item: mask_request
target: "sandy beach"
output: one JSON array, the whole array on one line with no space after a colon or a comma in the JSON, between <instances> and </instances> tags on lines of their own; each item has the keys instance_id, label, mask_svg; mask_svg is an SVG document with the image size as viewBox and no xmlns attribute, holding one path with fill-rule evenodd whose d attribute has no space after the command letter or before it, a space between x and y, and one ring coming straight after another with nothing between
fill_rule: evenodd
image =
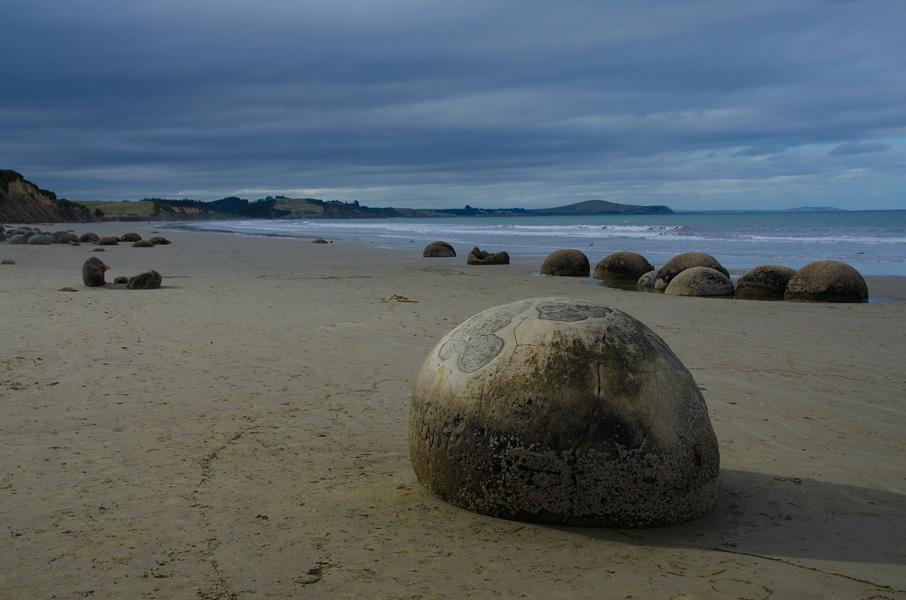
<instances>
[{"instance_id":1,"label":"sandy beach","mask_svg":"<svg viewBox=\"0 0 906 600\"><path fill-rule=\"evenodd\" d=\"M543 258L518 258L506 266L467 266L465 246L456 258L425 259L421 250L169 230L148 222L41 226L45 230L165 236L173 244L142 249L123 243L94 254L94 245L0 245L0 257L16 263L0 266L0 534L0 598L371 598L420 599L485 598L756 599L777 598L906 599L906 416L906 300L843 305L706 299L614 290L588 280L537 276ZM490 519L437 500L417 483L409 462L407 432L410 396L417 371L438 339L464 320L490 306L541 296L571 296L620 308L654 329L677 354L701 386L721 448L721 491L716 509L704 519L664 529L626 530L554 527ZM94 255L108 264L107 280L152 269L164 275L161 289L86 288L81 281L81 264ZM866 277L872 298L906 298L906 278ZM588 254L593 264L619 247Z\"/></svg>"}]
</instances>

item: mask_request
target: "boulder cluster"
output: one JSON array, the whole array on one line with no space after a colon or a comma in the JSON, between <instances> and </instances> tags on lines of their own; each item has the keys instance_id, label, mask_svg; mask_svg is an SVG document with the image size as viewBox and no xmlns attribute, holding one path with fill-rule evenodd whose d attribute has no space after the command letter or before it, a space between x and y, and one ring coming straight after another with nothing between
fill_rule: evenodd
<instances>
[{"instance_id":1,"label":"boulder cluster","mask_svg":"<svg viewBox=\"0 0 906 600\"><path fill-rule=\"evenodd\" d=\"M172 243L164 237L156 236L144 241L138 233L127 233L119 237L111 236L101 237L94 233L85 233L80 236L70 231L45 232L36 227L26 226L18 226L14 228L6 229L0 225L0 242L5 241L9 244L26 244L37 245L66 244L76 246L86 243L103 246L112 245L117 245L121 242L131 242L133 247L152 247L158 245L167 245Z\"/></svg>"}]
</instances>

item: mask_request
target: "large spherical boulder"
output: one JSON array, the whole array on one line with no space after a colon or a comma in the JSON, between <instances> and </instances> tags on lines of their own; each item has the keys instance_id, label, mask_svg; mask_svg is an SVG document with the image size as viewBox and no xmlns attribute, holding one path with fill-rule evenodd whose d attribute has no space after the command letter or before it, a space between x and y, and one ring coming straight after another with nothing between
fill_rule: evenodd
<instances>
[{"instance_id":1,"label":"large spherical boulder","mask_svg":"<svg viewBox=\"0 0 906 600\"><path fill-rule=\"evenodd\" d=\"M69 231L57 231L52 234L56 243L61 244L78 244L80 240L79 241L79 236Z\"/></svg>"},{"instance_id":2,"label":"large spherical boulder","mask_svg":"<svg viewBox=\"0 0 906 600\"><path fill-rule=\"evenodd\" d=\"M120 236L120 241L127 242L136 242L142 240L142 238L139 234L132 232Z\"/></svg>"},{"instance_id":3,"label":"large spherical boulder","mask_svg":"<svg viewBox=\"0 0 906 600\"><path fill-rule=\"evenodd\" d=\"M677 275L684 270L694 267L708 267L716 270L729 277L729 272L712 256L708 254L699 252L688 252L677 255L668 260L660 270L654 287L659 290L664 290Z\"/></svg>"},{"instance_id":4,"label":"large spherical boulder","mask_svg":"<svg viewBox=\"0 0 906 600\"><path fill-rule=\"evenodd\" d=\"M868 301L868 292L866 283L857 270L849 265L841 262L830 260L821 260L806 265L797 271L790 280L784 295L786 300L812 302L840 302L855 303Z\"/></svg>"},{"instance_id":5,"label":"large spherical boulder","mask_svg":"<svg viewBox=\"0 0 906 600\"><path fill-rule=\"evenodd\" d=\"M793 269L784 266L771 264L765 264L754 267L739 279L736 284L736 298L750 300L782 300L789 281L795 273Z\"/></svg>"},{"instance_id":6,"label":"large spherical boulder","mask_svg":"<svg viewBox=\"0 0 906 600\"><path fill-rule=\"evenodd\" d=\"M510 260L507 252L503 251L495 253L491 253L487 251L481 251L478 247L474 247L468 256L467 260L467 264L472 265L488 265L509 264Z\"/></svg>"},{"instance_id":7,"label":"large spherical boulder","mask_svg":"<svg viewBox=\"0 0 906 600\"><path fill-rule=\"evenodd\" d=\"M575 249L560 249L553 252L546 257L542 264L541 271L541 275L584 277L588 277L590 273L590 264L586 255L580 251Z\"/></svg>"},{"instance_id":8,"label":"large spherical boulder","mask_svg":"<svg viewBox=\"0 0 906 600\"><path fill-rule=\"evenodd\" d=\"M79 241L85 243L98 243L99 239L100 239L98 235L94 233L85 233L80 236Z\"/></svg>"},{"instance_id":9,"label":"large spherical boulder","mask_svg":"<svg viewBox=\"0 0 906 600\"><path fill-rule=\"evenodd\" d=\"M30 245L50 245L55 243L55 240L52 234L44 233L38 233L33 235L28 238L26 243Z\"/></svg>"},{"instance_id":10,"label":"large spherical boulder","mask_svg":"<svg viewBox=\"0 0 906 600\"><path fill-rule=\"evenodd\" d=\"M612 527L667 526L703 516L714 507L718 490L719 450L703 397L688 370L654 331L620 310L585 301L565 298L541 298L516 302L481 312L446 335L431 352L418 375L412 397L409 430L410 457L417 479L429 490L454 505L495 517L553 524Z\"/></svg>"},{"instance_id":11,"label":"large spherical boulder","mask_svg":"<svg viewBox=\"0 0 906 600\"><path fill-rule=\"evenodd\" d=\"M634 252L620 251L611 254L603 259L595 266L593 278L604 281L637 282L641 276L653 270L649 262L642 256Z\"/></svg>"},{"instance_id":12,"label":"large spherical boulder","mask_svg":"<svg viewBox=\"0 0 906 600\"><path fill-rule=\"evenodd\" d=\"M111 236L106 236L100 238L96 243L103 246L112 245L118 245L119 239L115 237Z\"/></svg>"},{"instance_id":13,"label":"large spherical boulder","mask_svg":"<svg viewBox=\"0 0 906 600\"><path fill-rule=\"evenodd\" d=\"M455 249L449 244L443 241L435 241L424 248L423 257L456 257Z\"/></svg>"},{"instance_id":14,"label":"large spherical boulder","mask_svg":"<svg viewBox=\"0 0 906 600\"><path fill-rule=\"evenodd\" d=\"M668 295L706 297L734 297L734 286L727 275L708 267L692 267L681 272L675 276L663 292Z\"/></svg>"},{"instance_id":15,"label":"large spherical boulder","mask_svg":"<svg viewBox=\"0 0 906 600\"><path fill-rule=\"evenodd\" d=\"M96 257L92 257L85 261L82 268L82 276L84 284L89 287L99 287L105 285L105 271L109 269L106 264Z\"/></svg>"},{"instance_id":16,"label":"large spherical boulder","mask_svg":"<svg viewBox=\"0 0 906 600\"><path fill-rule=\"evenodd\" d=\"M154 270L150 270L128 278L127 282L127 289L155 289L160 287L162 282L162 275Z\"/></svg>"}]
</instances>

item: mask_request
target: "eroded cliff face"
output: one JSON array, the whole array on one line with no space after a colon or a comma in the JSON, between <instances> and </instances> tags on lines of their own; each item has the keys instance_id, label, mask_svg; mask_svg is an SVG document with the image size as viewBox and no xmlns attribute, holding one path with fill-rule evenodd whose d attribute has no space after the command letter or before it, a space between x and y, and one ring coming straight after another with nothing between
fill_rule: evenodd
<instances>
[{"instance_id":1,"label":"eroded cliff face","mask_svg":"<svg viewBox=\"0 0 906 600\"><path fill-rule=\"evenodd\" d=\"M65 200L58 200L52 192L47 192L21 177L7 181L4 189L0 188L0 222L11 223L83 222L88 222L93 220L87 208Z\"/></svg>"}]
</instances>

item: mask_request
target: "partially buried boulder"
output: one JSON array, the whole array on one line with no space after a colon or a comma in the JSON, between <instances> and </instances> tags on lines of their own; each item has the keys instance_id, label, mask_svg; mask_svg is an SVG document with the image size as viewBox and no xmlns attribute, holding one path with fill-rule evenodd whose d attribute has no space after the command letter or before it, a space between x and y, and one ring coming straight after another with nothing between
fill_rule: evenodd
<instances>
[{"instance_id":1,"label":"partially buried boulder","mask_svg":"<svg viewBox=\"0 0 906 600\"><path fill-rule=\"evenodd\" d=\"M868 292L866 283L857 270L848 264L831 260L822 260L805 265L795 273L789 282L784 296L787 301L857 303L868 301Z\"/></svg>"},{"instance_id":2,"label":"partially buried boulder","mask_svg":"<svg viewBox=\"0 0 906 600\"><path fill-rule=\"evenodd\" d=\"M480 250L478 247L474 247L471 251L467 259L467 264L472 265L488 265L509 264L509 256L507 252L503 251L495 253Z\"/></svg>"},{"instance_id":3,"label":"partially buried boulder","mask_svg":"<svg viewBox=\"0 0 906 600\"><path fill-rule=\"evenodd\" d=\"M410 458L418 481L437 496L457 506L495 517L562 525L614 527L640 527L672 525L703 516L713 509L718 493L719 451L704 399L688 370L654 331L616 308L570 298L539 298L499 306L475 315L442 338L431 352L418 375L412 397L409 427Z\"/></svg>"},{"instance_id":4,"label":"partially buried boulder","mask_svg":"<svg viewBox=\"0 0 906 600\"><path fill-rule=\"evenodd\" d=\"M675 276L663 292L668 295L707 297L734 297L734 286L726 275L709 267L693 267L684 270Z\"/></svg>"},{"instance_id":5,"label":"partially buried boulder","mask_svg":"<svg viewBox=\"0 0 906 600\"><path fill-rule=\"evenodd\" d=\"M106 236L100 238L97 242L98 245L106 246L109 245L118 245L119 240L115 237L110 236Z\"/></svg>"},{"instance_id":6,"label":"partially buried boulder","mask_svg":"<svg viewBox=\"0 0 906 600\"><path fill-rule=\"evenodd\" d=\"M684 270L693 267L708 267L716 270L729 277L729 272L712 256L708 254L699 252L687 252L675 256L665 263L658 273L655 288L659 290L665 290L674 277Z\"/></svg>"},{"instance_id":7,"label":"partially buried boulder","mask_svg":"<svg viewBox=\"0 0 906 600\"><path fill-rule=\"evenodd\" d=\"M133 242L132 247L141 247L152 248L156 245L154 243L149 240L139 240L137 241Z\"/></svg>"},{"instance_id":8,"label":"partially buried boulder","mask_svg":"<svg viewBox=\"0 0 906 600\"><path fill-rule=\"evenodd\" d=\"M434 241L425 248L423 252L423 257L456 257L455 249L449 244L443 241Z\"/></svg>"},{"instance_id":9,"label":"partially buried boulder","mask_svg":"<svg viewBox=\"0 0 906 600\"><path fill-rule=\"evenodd\" d=\"M784 266L771 264L765 264L754 267L739 279L736 284L736 298L748 300L783 300L786 289L789 281L795 273L793 269Z\"/></svg>"},{"instance_id":10,"label":"partially buried boulder","mask_svg":"<svg viewBox=\"0 0 906 600\"><path fill-rule=\"evenodd\" d=\"M63 244L68 244L73 243L78 244L80 241L78 236L71 232L67 231L59 231L52 234L56 243Z\"/></svg>"},{"instance_id":11,"label":"partially buried boulder","mask_svg":"<svg viewBox=\"0 0 906 600\"><path fill-rule=\"evenodd\" d=\"M155 245L168 245L172 243L167 239L163 237L159 236L155 236L150 239L151 243Z\"/></svg>"},{"instance_id":12,"label":"partially buried boulder","mask_svg":"<svg viewBox=\"0 0 906 600\"><path fill-rule=\"evenodd\" d=\"M637 286L640 291L654 292L658 271L652 270L642 275L637 282Z\"/></svg>"},{"instance_id":13,"label":"partially buried boulder","mask_svg":"<svg viewBox=\"0 0 906 600\"><path fill-rule=\"evenodd\" d=\"M649 262L642 256L634 252L620 251L611 254L600 261L594 269L593 278L605 281L618 281L623 282L628 281L637 282L641 276L653 270Z\"/></svg>"},{"instance_id":14,"label":"partially buried boulder","mask_svg":"<svg viewBox=\"0 0 906 600\"><path fill-rule=\"evenodd\" d=\"M99 239L100 239L98 235L94 233L86 233L79 236L79 241L85 243L98 243Z\"/></svg>"},{"instance_id":15,"label":"partially buried boulder","mask_svg":"<svg viewBox=\"0 0 906 600\"><path fill-rule=\"evenodd\" d=\"M104 273L109 268L100 259L93 257L85 261L82 268L82 276L84 284L88 287L97 287L105 285Z\"/></svg>"},{"instance_id":16,"label":"partially buried boulder","mask_svg":"<svg viewBox=\"0 0 906 600\"><path fill-rule=\"evenodd\" d=\"M127 242L136 242L143 239L139 234L130 232L120 236L120 241Z\"/></svg>"},{"instance_id":17,"label":"partially buried boulder","mask_svg":"<svg viewBox=\"0 0 906 600\"><path fill-rule=\"evenodd\" d=\"M160 287L162 282L162 275L154 270L150 270L131 277L127 280L127 289L155 289Z\"/></svg>"},{"instance_id":18,"label":"partially buried boulder","mask_svg":"<svg viewBox=\"0 0 906 600\"><path fill-rule=\"evenodd\" d=\"M542 264L541 271L541 275L560 276L583 277L588 277L590 273L590 265L587 256L577 249L560 249L553 252L546 257Z\"/></svg>"}]
</instances>

